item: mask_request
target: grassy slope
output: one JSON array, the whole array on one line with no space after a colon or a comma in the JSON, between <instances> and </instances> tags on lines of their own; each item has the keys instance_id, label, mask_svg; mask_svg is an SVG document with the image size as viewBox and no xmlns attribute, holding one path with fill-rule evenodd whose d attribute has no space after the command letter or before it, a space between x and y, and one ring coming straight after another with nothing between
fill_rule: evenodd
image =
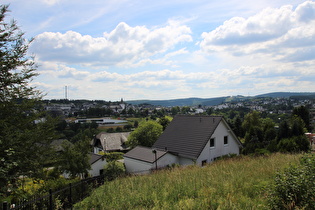
<instances>
[{"instance_id":1,"label":"grassy slope","mask_svg":"<svg viewBox=\"0 0 315 210\"><path fill-rule=\"evenodd\" d=\"M142 176L135 176L119 179L112 182L108 183L94 191L92 195L80 203L76 204L75 209L181 209L268 209L267 204L267 191L271 185L276 171L281 170L289 165L297 163L301 155L278 154L274 154L269 157L239 157L232 159L217 161L205 167L191 166L184 168L178 168L171 170L160 171L150 175Z\"/></svg>"}]
</instances>

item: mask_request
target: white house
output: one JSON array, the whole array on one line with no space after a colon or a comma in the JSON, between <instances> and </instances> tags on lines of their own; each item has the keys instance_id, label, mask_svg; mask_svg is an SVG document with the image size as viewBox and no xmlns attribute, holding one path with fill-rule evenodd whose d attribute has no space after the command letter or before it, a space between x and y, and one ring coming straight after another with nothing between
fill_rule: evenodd
<instances>
[{"instance_id":1,"label":"white house","mask_svg":"<svg viewBox=\"0 0 315 210\"><path fill-rule=\"evenodd\" d=\"M179 115L175 117L152 147L152 149L147 149L145 153L137 148L137 147L125 154L125 164L127 171L132 172L134 167L134 171L148 170L146 169L148 168L154 169L154 162L151 160L149 168L147 158L149 157L153 157L152 151L165 152L163 162L159 163L160 159L157 160L158 168L173 164L186 165L196 164L201 165L214 161L215 159L224 155L233 154L239 154L239 151L242 145L225 120L222 116L195 116ZM137 157L132 161L126 159L132 157L132 153L137 153Z\"/></svg>"},{"instance_id":2,"label":"white house","mask_svg":"<svg viewBox=\"0 0 315 210\"><path fill-rule=\"evenodd\" d=\"M102 174L103 174L103 172L104 168L107 163L105 157L101 155L91 153L90 156L89 162L91 166L91 168L88 172L90 176L95 177L93 176L98 176Z\"/></svg>"}]
</instances>

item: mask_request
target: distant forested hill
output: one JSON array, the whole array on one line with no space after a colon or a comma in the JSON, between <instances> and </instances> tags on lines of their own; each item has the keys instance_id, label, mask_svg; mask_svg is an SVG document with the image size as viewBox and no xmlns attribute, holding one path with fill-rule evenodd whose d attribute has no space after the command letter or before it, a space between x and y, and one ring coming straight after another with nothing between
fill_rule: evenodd
<instances>
[{"instance_id":1,"label":"distant forested hill","mask_svg":"<svg viewBox=\"0 0 315 210\"><path fill-rule=\"evenodd\" d=\"M251 97L247 97L239 95L230 97L230 96L223 97L209 98L188 98L182 99L160 100L136 100L126 101L127 103L135 105L144 104L148 104L158 106L170 107L175 106L196 106L200 105L205 106L213 106L221 104L225 102L229 102L236 101L251 99L266 97L273 98L290 98L288 97L299 99L315 99L315 92L275 92L271 93L263 94Z\"/></svg>"},{"instance_id":2,"label":"distant forested hill","mask_svg":"<svg viewBox=\"0 0 315 210\"><path fill-rule=\"evenodd\" d=\"M125 102L131 104L135 105L144 104L149 104L157 106L162 106L166 107L171 106L196 106L200 105L211 106L220 104L224 102L229 97L219 97L217 98L191 98L181 99L161 100L141 100L127 101Z\"/></svg>"},{"instance_id":3,"label":"distant forested hill","mask_svg":"<svg viewBox=\"0 0 315 210\"><path fill-rule=\"evenodd\" d=\"M271 93L263 94L255 96L256 97L270 97L275 98L280 97L285 98L294 97L292 96L297 97L305 97L303 96L311 97L315 97L315 93L313 92L275 92Z\"/></svg>"}]
</instances>

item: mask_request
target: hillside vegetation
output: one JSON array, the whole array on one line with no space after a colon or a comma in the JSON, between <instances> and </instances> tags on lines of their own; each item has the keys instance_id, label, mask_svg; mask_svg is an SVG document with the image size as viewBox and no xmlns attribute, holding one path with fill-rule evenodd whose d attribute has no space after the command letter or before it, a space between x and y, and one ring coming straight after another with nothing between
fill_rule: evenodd
<instances>
[{"instance_id":1,"label":"hillside vegetation","mask_svg":"<svg viewBox=\"0 0 315 210\"><path fill-rule=\"evenodd\" d=\"M230 159L219 160L202 168L198 166L191 166L183 168L176 168L168 170L159 171L149 175L139 176L134 176L118 179L114 181L106 183L92 193L92 195L81 202L75 205L75 209L176 209L268 209L267 198L269 194L269 190L273 184L274 178L277 171L281 171L285 168L292 164L297 164L302 155L294 154L281 154L277 153L269 156L252 157L248 156L241 156Z\"/></svg>"}]
</instances>

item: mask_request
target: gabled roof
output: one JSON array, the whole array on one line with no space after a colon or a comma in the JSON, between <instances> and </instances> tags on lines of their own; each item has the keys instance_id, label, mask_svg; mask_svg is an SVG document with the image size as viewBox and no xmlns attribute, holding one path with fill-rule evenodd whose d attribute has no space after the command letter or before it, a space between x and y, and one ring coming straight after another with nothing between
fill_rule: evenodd
<instances>
[{"instance_id":1,"label":"gabled roof","mask_svg":"<svg viewBox=\"0 0 315 210\"><path fill-rule=\"evenodd\" d=\"M155 161L155 154L153 153L153 149L146 147L141 146L137 146L130 151L125 154L124 157L127 157L132 159L139 160L150 163L154 163ZM156 158L157 160L166 154L168 152L164 151L156 150Z\"/></svg>"},{"instance_id":2,"label":"gabled roof","mask_svg":"<svg viewBox=\"0 0 315 210\"><path fill-rule=\"evenodd\" d=\"M185 115L178 115L174 117L174 118L162 134L158 139L152 147L155 148L171 152L187 158L197 159L204 148L220 122L224 118L221 116L207 116Z\"/></svg>"},{"instance_id":3,"label":"gabled roof","mask_svg":"<svg viewBox=\"0 0 315 210\"><path fill-rule=\"evenodd\" d=\"M111 151L124 150L129 149L125 147L125 143L128 139L130 132L115 133L111 133L101 132L96 137L96 139L99 139L100 141L104 151ZM97 142L94 142L94 144L97 144Z\"/></svg>"},{"instance_id":4,"label":"gabled roof","mask_svg":"<svg viewBox=\"0 0 315 210\"><path fill-rule=\"evenodd\" d=\"M69 146L73 146L73 144L69 141L66 139L55 139L57 140L53 140L50 145L51 145L52 148L57 152L65 151L64 150L64 146L69 145Z\"/></svg>"},{"instance_id":5,"label":"gabled roof","mask_svg":"<svg viewBox=\"0 0 315 210\"><path fill-rule=\"evenodd\" d=\"M103 156L98 154L90 153L89 156L89 161L90 165L91 165L100 159L104 157Z\"/></svg>"}]
</instances>

